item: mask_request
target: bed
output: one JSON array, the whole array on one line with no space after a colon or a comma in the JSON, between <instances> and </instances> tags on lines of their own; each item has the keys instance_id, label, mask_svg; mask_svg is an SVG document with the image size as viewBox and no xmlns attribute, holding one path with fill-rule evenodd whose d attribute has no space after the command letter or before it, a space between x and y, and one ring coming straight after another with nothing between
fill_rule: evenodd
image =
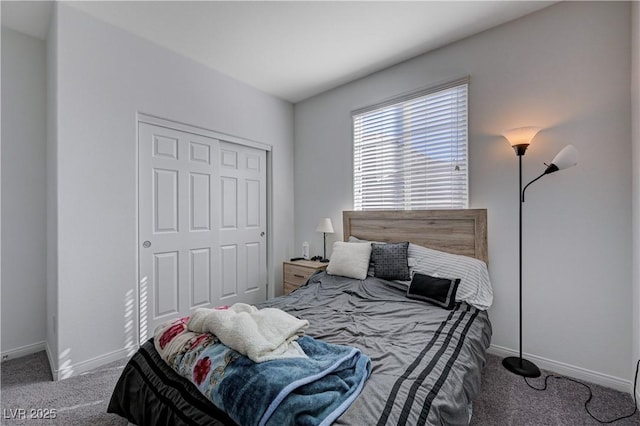
<instances>
[{"instance_id":1,"label":"bed","mask_svg":"<svg viewBox=\"0 0 640 426\"><path fill-rule=\"evenodd\" d=\"M305 285L288 295L271 299L257 306L261 309L274 308L310 322L304 336L329 345L341 345L355 349L370 361L368 376L358 392L330 423L338 425L412 424L447 425L468 424L472 414L472 403L480 388L481 376L491 338L491 326L486 310L491 305L492 294L486 266L488 262L486 212L483 208L466 210L343 212L344 242L336 242L328 270L313 275ZM163 360L152 339L141 346L128 362L113 392L107 411L118 414L137 425L230 425L254 422L236 421L217 407L190 381L180 375ZM409 277L379 274L388 267L383 260L405 246ZM342 273L342 267L351 268L352 249L367 246L372 247L362 279L350 277L351 271ZM317 424L314 419L287 421L274 417L263 424ZM251 410L253 399L244 399L242 391L234 391L244 410ZM348 259L347 265L341 265L340 260Z\"/></svg>"}]
</instances>

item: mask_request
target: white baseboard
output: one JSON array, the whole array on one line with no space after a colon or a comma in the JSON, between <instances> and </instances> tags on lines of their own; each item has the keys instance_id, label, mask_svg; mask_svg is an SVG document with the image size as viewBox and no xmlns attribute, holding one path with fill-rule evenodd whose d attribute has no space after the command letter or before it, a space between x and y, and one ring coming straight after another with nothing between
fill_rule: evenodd
<instances>
[{"instance_id":1,"label":"white baseboard","mask_svg":"<svg viewBox=\"0 0 640 426\"><path fill-rule=\"evenodd\" d=\"M633 381L612 376L549 359L529 354L523 354L523 357L535 363L539 368L580 380L593 383L633 395ZM500 357L519 356L518 352L510 349L494 345L491 345L487 352Z\"/></svg>"},{"instance_id":2,"label":"white baseboard","mask_svg":"<svg viewBox=\"0 0 640 426\"><path fill-rule=\"evenodd\" d=\"M53 378L54 381L66 379L95 369L107 364L130 356L130 350L126 348L123 348L116 351L74 364L69 360L62 360L62 364L59 368L54 365L50 356L49 357Z\"/></svg>"},{"instance_id":3,"label":"white baseboard","mask_svg":"<svg viewBox=\"0 0 640 426\"><path fill-rule=\"evenodd\" d=\"M46 342L42 341L41 342L37 342L27 345L1 352L1 358L3 362L12 359L18 358L45 350Z\"/></svg>"}]
</instances>

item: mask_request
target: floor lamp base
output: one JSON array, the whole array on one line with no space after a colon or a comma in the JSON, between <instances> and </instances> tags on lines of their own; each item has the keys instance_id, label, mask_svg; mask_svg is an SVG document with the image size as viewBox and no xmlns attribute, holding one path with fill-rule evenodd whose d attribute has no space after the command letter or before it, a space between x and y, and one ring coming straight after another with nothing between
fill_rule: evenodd
<instances>
[{"instance_id":1,"label":"floor lamp base","mask_svg":"<svg viewBox=\"0 0 640 426\"><path fill-rule=\"evenodd\" d=\"M518 357L508 357L503 359L502 363L505 368L513 373L521 376L534 378L542 375L538 367L533 363L525 359Z\"/></svg>"}]
</instances>

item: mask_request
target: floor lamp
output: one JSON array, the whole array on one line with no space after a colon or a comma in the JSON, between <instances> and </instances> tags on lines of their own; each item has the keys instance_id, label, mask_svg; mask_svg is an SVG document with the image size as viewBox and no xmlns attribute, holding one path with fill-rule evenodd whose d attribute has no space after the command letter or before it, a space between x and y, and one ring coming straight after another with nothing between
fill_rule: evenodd
<instances>
[{"instance_id":1,"label":"floor lamp","mask_svg":"<svg viewBox=\"0 0 640 426\"><path fill-rule=\"evenodd\" d=\"M519 357L508 357L503 359L502 363L505 368L515 374L526 377L539 377L541 373L538 367L532 362L522 358L522 211L525 192L528 186L539 179L548 174L573 166L577 164L577 150L573 145L569 145L562 149L554 158L543 173L531 181L523 188L522 183L522 158L533 137L542 129L535 127L523 127L504 132L503 135L510 143L519 159Z\"/></svg>"}]
</instances>

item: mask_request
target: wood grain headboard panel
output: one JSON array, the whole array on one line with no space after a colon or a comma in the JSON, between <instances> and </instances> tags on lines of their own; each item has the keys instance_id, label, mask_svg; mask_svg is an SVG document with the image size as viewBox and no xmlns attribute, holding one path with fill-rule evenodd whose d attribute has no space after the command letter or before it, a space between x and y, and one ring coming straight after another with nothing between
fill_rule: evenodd
<instances>
[{"instance_id":1,"label":"wood grain headboard panel","mask_svg":"<svg viewBox=\"0 0 640 426\"><path fill-rule=\"evenodd\" d=\"M343 231L344 241L348 241L349 236L354 236L360 239L385 242L398 242L407 241L423 246L446 252L474 257L488 263L487 218L487 209L462 209L458 210L379 211L343 211Z\"/></svg>"}]
</instances>

